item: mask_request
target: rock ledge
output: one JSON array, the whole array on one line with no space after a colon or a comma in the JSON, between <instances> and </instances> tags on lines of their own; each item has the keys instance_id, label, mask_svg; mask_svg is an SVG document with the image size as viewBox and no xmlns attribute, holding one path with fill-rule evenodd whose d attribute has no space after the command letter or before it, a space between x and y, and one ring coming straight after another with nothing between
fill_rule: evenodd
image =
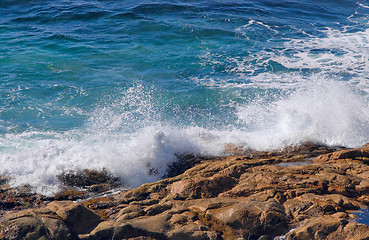
<instances>
[{"instance_id":1,"label":"rock ledge","mask_svg":"<svg viewBox=\"0 0 369 240\"><path fill-rule=\"evenodd\" d=\"M257 152L230 145L226 147L230 156L218 157L187 157L191 162L187 164L182 162L178 166L186 166L186 172L173 169L166 179L157 182L144 184L138 188L99 198L88 198L77 203L56 198L47 198L29 193L25 190L15 190L7 187L6 181L2 181L2 213L0 227L0 239L190 239L273 239L278 236L284 239L369 239L369 226L355 222L352 212L369 205L369 145L356 149L344 149L330 148L310 143L302 145L272 152ZM87 196L82 190L80 194L71 193L62 196ZM114 185L116 180L109 175L107 184ZM91 184L105 184L102 182L91 182ZM71 174L67 178L75 178ZM70 192L77 191L69 188ZM85 182L90 180L82 178Z\"/></svg>"}]
</instances>

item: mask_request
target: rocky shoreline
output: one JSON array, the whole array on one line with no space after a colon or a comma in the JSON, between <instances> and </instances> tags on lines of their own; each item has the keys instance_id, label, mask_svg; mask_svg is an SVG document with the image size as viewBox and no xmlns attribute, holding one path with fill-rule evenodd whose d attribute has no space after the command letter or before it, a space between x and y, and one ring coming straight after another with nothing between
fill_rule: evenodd
<instances>
[{"instance_id":1,"label":"rocky shoreline","mask_svg":"<svg viewBox=\"0 0 369 240\"><path fill-rule=\"evenodd\" d=\"M369 239L369 227L356 221L353 211L365 208L369 205L369 144L357 149L332 148L309 143L279 151L263 152L252 151L231 145L226 146L227 156L219 157L181 156L179 162L172 166L165 179L129 190L121 190L115 193L105 194L119 187L119 180L105 171L86 170L81 173L65 173L58 178L65 183L65 190L52 197L47 197L32 193L28 187L17 189L9 187L7 176L0 179L0 200L1 212L0 235L1 239L156 239L322 239Z\"/></svg>"}]
</instances>

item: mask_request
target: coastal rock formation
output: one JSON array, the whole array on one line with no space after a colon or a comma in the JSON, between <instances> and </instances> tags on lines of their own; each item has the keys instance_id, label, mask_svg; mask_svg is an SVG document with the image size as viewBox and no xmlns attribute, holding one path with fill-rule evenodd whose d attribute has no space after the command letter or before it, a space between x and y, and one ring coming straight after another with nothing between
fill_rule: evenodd
<instances>
[{"instance_id":1,"label":"coastal rock formation","mask_svg":"<svg viewBox=\"0 0 369 240\"><path fill-rule=\"evenodd\" d=\"M369 226L355 222L353 212L366 207L369 203L369 146L356 149L331 148L310 143L299 146L291 147L279 151L259 152L230 145L227 146L228 156L220 157L205 157L183 156L181 162L171 167L167 178L157 182L145 184L137 188L106 196L87 198L76 203L71 201L54 201L58 198L46 198L33 194L24 197L39 199L39 204L30 205L20 196L16 197L17 206L3 207L0 228L0 238L6 239L148 239L273 239L278 236L282 239L369 239ZM103 180L97 183L84 178L82 179L90 184L105 184ZM84 191L70 188L68 197L75 191ZM113 178L109 177L106 184L111 184ZM174 168L183 166L183 170ZM75 178L70 175L68 179Z\"/></svg>"}]
</instances>

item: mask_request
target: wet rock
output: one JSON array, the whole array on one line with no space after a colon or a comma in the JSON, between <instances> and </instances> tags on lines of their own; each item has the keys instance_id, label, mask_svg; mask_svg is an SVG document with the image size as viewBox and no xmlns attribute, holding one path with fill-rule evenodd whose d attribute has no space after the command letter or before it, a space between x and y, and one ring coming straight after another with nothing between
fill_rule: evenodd
<instances>
[{"instance_id":1,"label":"wet rock","mask_svg":"<svg viewBox=\"0 0 369 240\"><path fill-rule=\"evenodd\" d=\"M119 186L121 184L120 180L116 177L115 177L105 169L101 171L85 169L86 170L81 171L71 172L65 172L57 176L60 181L67 186L74 186L83 187L90 186L98 184L107 184L112 188Z\"/></svg>"},{"instance_id":2,"label":"wet rock","mask_svg":"<svg viewBox=\"0 0 369 240\"><path fill-rule=\"evenodd\" d=\"M306 142L296 145L288 146L281 150L282 153L306 154L310 155L315 156L335 151L340 150L346 148L339 146L333 147L329 147L321 144L317 144L312 142Z\"/></svg>"},{"instance_id":3,"label":"wet rock","mask_svg":"<svg viewBox=\"0 0 369 240\"><path fill-rule=\"evenodd\" d=\"M251 157L251 151L253 151L245 146L232 144L233 143L228 143L224 145L224 152L225 154L236 155L244 155L249 153Z\"/></svg>"},{"instance_id":4,"label":"wet rock","mask_svg":"<svg viewBox=\"0 0 369 240\"><path fill-rule=\"evenodd\" d=\"M90 186L89 189L90 192L100 193L105 192L111 190L112 186L111 185L106 183L101 183L103 184L95 184Z\"/></svg>"},{"instance_id":5,"label":"wet rock","mask_svg":"<svg viewBox=\"0 0 369 240\"><path fill-rule=\"evenodd\" d=\"M88 197L89 196L87 192L85 191L78 190L74 189L65 189L55 194L55 200L63 201L64 200L73 200L84 199Z\"/></svg>"},{"instance_id":6,"label":"wet rock","mask_svg":"<svg viewBox=\"0 0 369 240\"><path fill-rule=\"evenodd\" d=\"M7 184L7 180L6 183L0 186L0 209L4 211L5 210L17 210L35 207L39 207L45 205L42 203L50 198L33 193L31 188L29 187L12 188ZM4 178L7 179L9 178Z\"/></svg>"},{"instance_id":7,"label":"wet rock","mask_svg":"<svg viewBox=\"0 0 369 240\"><path fill-rule=\"evenodd\" d=\"M207 159L208 159L208 157L192 155L193 154L189 154L187 155L178 155L178 160L169 165L167 171L164 175L163 178L169 178L174 177L183 173L188 169L189 169L197 164L198 164Z\"/></svg>"}]
</instances>

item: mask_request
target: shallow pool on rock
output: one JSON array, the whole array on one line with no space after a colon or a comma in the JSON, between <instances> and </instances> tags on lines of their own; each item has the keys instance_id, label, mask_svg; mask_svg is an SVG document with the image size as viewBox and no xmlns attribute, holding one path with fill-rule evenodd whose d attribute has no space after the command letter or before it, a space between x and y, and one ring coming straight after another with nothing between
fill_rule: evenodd
<instances>
[{"instance_id":1,"label":"shallow pool on rock","mask_svg":"<svg viewBox=\"0 0 369 240\"><path fill-rule=\"evenodd\" d=\"M361 223L369 226L369 208L365 208L367 209L361 209L355 212L354 214L357 216L356 221L359 223Z\"/></svg>"},{"instance_id":2,"label":"shallow pool on rock","mask_svg":"<svg viewBox=\"0 0 369 240\"><path fill-rule=\"evenodd\" d=\"M286 167L297 166L302 166L311 164L311 162L309 161L300 161L296 162L284 162L277 164L280 166Z\"/></svg>"}]
</instances>

